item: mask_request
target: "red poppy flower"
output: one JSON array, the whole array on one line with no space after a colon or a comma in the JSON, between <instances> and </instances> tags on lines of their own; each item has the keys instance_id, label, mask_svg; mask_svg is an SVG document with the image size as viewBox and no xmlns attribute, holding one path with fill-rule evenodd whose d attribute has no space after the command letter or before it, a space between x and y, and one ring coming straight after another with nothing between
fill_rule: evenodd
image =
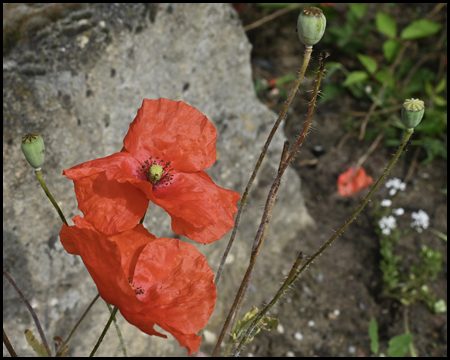
<instances>
[{"instance_id":1,"label":"red poppy flower","mask_svg":"<svg viewBox=\"0 0 450 360\"><path fill-rule=\"evenodd\" d=\"M208 244L221 238L234 224L234 216L237 211L237 202L240 197L238 193L218 187L203 170L211 166L216 160L215 142L217 137L216 129L209 119L196 109L184 103L165 99L153 100L145 99L124 140L124 146L120 152L107 157L86 162L63 172L69 178L73 180L79 208L84 214L86 219L98 229L108 234L112 234L134 227L145 214L149 200L165 209L172 217L172 230L179 235L184 235L200 243Z\"/></svg>"},{"instance_id":2,"label":"red poppy flower","mask_svg":"<svg viewBox=\"0 0 450 360\"><path fill-rule=\"evenodd\" d=\"M213 281L214 275L203 255L192 245L176 239L156 238L141 225L114 235L107 235L99 231L83 218L77 216L73 218L76 226L63 225L60 235L61 242L69 253L81 256L98 289L100 295L107 302L118 307L126 320L148 334L167 338L153 328L156 324L174 336L182 347L186 347L190 355L200 349L201 337L195 334L206 325L214 309L217 296L216 288Z\"/></svg>"},{"instance_id":3,"label":"red poppy flower","mask_svg":"<svg viewBox=\"0 0 450 360\"><path fill-rule=\"evenodd\" d=\"M352 167L350 169L343 173L339 175L337 184L338 190L339 195L343 197L348 197L358 192L373 183L373 178L366 174L365 170L361 166L358 170L356 174L354 174L356 168Z\"/></svg>"}]
</instances>

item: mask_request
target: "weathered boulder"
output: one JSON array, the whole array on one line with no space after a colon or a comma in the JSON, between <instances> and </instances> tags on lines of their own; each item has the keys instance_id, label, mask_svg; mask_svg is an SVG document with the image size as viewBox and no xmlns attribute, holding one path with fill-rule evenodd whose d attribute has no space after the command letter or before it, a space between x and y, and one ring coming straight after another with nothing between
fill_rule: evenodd
<instances>
[{"instance_id":1,"label":"weathered boulder","mask_svg":"<svg viewBox=\"0 0 450 360\"><path fill-rule=\"evenodd\" d=\"M49 341L57 334L65 339L96 293L96 288L80 258L67 254L59 241L60 219L38 184L33 171L26 162L20 148L21 137L27 133L39 132L46 143L46 161L42 169L47 185L68 219L79 214L72 181L62 176L62 170L92 159L107 156L122 149L122 141L144 98L155 99L162 97L186 102L208 116L218 129L217 162L207 171L218 185L242 194L263 144L277 116L258 101L254 94L249 60L251 48L235 12L229 5L166 4L128 5L91 4L78 7L51 4L46 6L20 5L4 6L3 110L3 175L3 263L33 305ZM275 292L282 278L281 269L295 259L280 259L278 254L299 230L312 223L303 203L299 179L289 168L280 190L267 240L253 278L246 311L251 304L259 305ZM206 329L217 334L248 263L249 253L270 184L275 175L284 139L280 131L275 137L253 188L226 272L219 286L219 297L215 313ZM5 328L20 355L33 355L22 332L28 328L37 333L30 315L10 285L4 280L3 314ZM169 340L147 336L118 316L130 356L186 355L186 351L169 335ZM99 300L70 343L70 356L86 356L99 336L108 316L105 304ZM174 237L170 227L170 217L161 209L151 204L144 224L155 236ZM231 233L209 246L198 246L215 272ZM98 353L101 357L119 355L117 336L112 328Z\"/></svg>"}]
</instances>

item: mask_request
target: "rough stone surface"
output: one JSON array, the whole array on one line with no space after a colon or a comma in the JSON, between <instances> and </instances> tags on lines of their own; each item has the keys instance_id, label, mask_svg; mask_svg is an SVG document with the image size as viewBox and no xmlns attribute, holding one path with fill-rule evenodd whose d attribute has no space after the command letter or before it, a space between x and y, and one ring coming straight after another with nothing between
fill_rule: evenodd
<instances>
[{"instance_id":1,"label":"rough stone surface","mask_svg":"<svg viewBox=\"0 0 450 360\"><path fill-rule=\"evenodd\" d=\"M81 258L66 254L59 241L60 219L39 186L32 169L28 166L20 149L21 136L35 131L43 136L46 146L46 161L43 167L44 179L68 220L79 213L72 182L61 175L63 170L94 158L104 157L121 150L122 141L144 98L155 99L162 97L186 102L208 116L218 129L217 162L207 171L218 185L242 193L264 142L277 116L257 100L253 91L249 58L251 49L237 16L228 5L142 5L137 4L119 5L94 4L76 8L58 7L60 14L52 19L47 13L56 11L45 7L28 8L24 5L8 8L6 34L17 35L17 42L4 52L3 65L3 264L23 291L36 311L49 341L56 335L65 338L97 292ZM251 303L259 307L273 295L293 259L281 259L279 253L301 228L313 224L304 206L298 177L289 169L280 189L265 247L255 273L244 310L249 311ZM274 139L249 199L238 236L222 281L216 311L206 329L217 335L248 262L249 250L258 225L266 195L277 168L284 139L280 132ZM4 280L3 312L5 329L20 355L34 355L23 337L23 331L28 328L38 335L30 315L9 284ZM118 316L130 356L186 355L186 351L170 335L168 340L145 335ZM87 356L108 318L105 303L98 301L71 341L69 355ZM150 205L144 225L156 236L174 237L170 227L170 217L161 209ZM198 246L215 272L230 235L226 234L222 240L207 246ZM97 355L104 356L121 355L115 330L110 330Z\"/></svg>"}]
</instances>

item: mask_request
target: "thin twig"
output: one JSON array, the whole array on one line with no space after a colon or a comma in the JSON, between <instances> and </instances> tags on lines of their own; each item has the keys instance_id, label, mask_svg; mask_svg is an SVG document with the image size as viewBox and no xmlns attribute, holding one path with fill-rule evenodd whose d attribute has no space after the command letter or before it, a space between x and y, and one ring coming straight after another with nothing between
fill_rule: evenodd
<instances>
[{"instance_id":1,"label":"thin twig","mask_svg":"<svg viewBox=\"0 0 450 360\"><path fill-rule=\"evenodd\" d=\"M3 342L8 351L12 358L13 357L18 357L18 356L11 344L7 335L3 327Z\"/></svg>"},{"instance_id":2,"label":"thin twig","mask_svg":"<svg viewBox=\"0 0 450 360\"><path fill-rule=\"evenodd\" d=\"M387 128L390 124L392 120L392 118L389 119L389 120L384 123L383 127L378 135L369 148L358 160L355 166L352 174L345 184L349 184L351 182L358 172L358 171L362 165L376 148L383 137Z\"/></svg>"},{"instance_id":3,"label":"thin twig","mask_svg":"<svg viewBox=\"0 0 450 360\"><path fill-rule=\"evenodd\" d=\"M45 336L40 323L36 314L34 310L24 295L15 282L8 273L5 269L3 269L3 273L4 275L14 288L23 302L24 302L30 313L35 323L41 338L43 344L49 357L51 356L51 352L49 347Z\"/></svg>"},{"instance_id":4,"label":"thin twig","mask_svg":"<svg viewBox=\"0 0 450 360\"><path fill-rule=\"evenodd\" d=\"M283 120L290 105L305 74L310 58L311 58L312 48L306 48L303 64L302 68L294 85L277 120L274 125L265 143L246 188L243 194L235 220L235 222L229 242L223 256L214 282L217 286L222 275L224 265L228 255L234 242L242 215L243 209L249 192L270 144L275 133L282 120Z\"/></svg>"},{"instance_id":5,"label":"thin twig","mask_svg":"<svg viewBox=\"0 0 450 360\"><path fill-rule=\"evenodd\" d=\"M262 25L265 23L270 21L282 15L291 11L299 8L305 4L296 4L291 6L290 6L279 10L256 21L251 24L244 26L244 31L246 32Z\"/></svg>"},{"instance_id":6,"label":"thin twig","mask_svg":"<svg viewBox=\"0 0 450 360\"><path fill-rule=\"evenodd\" d=\"M385 79L376 96L375 100L372 104L367 114L362 123L360 130L359 140L364 139L366 127L379 103L381 101L382 95L387 87L389 82L393 75L395 70L400 64L403 58L403 56L407 48L411 45L411 41L405 41L403 45L398 54L393 64L389 68L389 70Z\"/></svg>"}]
</instances>

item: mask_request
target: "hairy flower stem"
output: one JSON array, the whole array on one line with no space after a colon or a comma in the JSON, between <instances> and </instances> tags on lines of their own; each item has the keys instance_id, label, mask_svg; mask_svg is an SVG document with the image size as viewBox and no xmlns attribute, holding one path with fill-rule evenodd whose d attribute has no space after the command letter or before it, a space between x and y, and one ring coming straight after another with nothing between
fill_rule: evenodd
<instances>
[{"instance_id":1,"label":"hairy flower stem","mask_svg":"<svg viewBox=\"0 0 450 360\"><path fill-rule=\"evenodd\" d=\"M71 338L81 323L97 300L100 296L98 293L96 296L91 302L86 310L82 316L76 324L67 338L59 348L57 351L56 356L57 357L61 356L62 353L65 349Z\"/></svg>"},{"instance_id":2,"label":"hairy flower stem","mask_svg":"<svg viewBox=\"0 0 450 360\"><path fill-rule=\"evenodd\" d=\"M34 310L24 295L15 282L4 268L3 270L3 274L6 278L9 281L16 291L21 299L24 303L28 309L31 315L32 316L41 338L42 342L49 357L51 357L51 352L49 347L44 333L40 323L36 314Z\"/></svg>"},{"instance_id":3,"label":"hairy flower stem","mask_svg":"<svg viewBox=\"0 0 450 360\"><path fill-rule=\"evenodd\" d=\"M336 240L338 236L342 234L345 229L355 220L358 215L364 208L368 203L381 184L385 179L396 162L406 146L410 138L414 131L413 129L407 129L402 142L396 153L380 177L374 185L366 197L360 205L354 212L347 220L344 224L315 254L310 257L298 272L289 285L292 285L297 279L309 266L311 264Z\"/></svg>"},{"instance_id":4,"label":"hairy flower stem","mask_svg":"<svg viewBox=\"0 0 450 360\"><path fill-rule=\"evenodd\" d=\"M253 333L254 329L260 321L280 299L291 285L294 278L297 270L303 258L302 252L300 252L288 276L274 297L265 308L261 310L255 318L242 338L235 352L232 356L237 357L250 336Z\"/></svg>"},{"instance_id":5,"label":"hairy flower stem","mask_svg":"<svg viewBox=\"0 0 450 360\"><path fill-rule=\"evenodd\" d=\"M46 185L42 175L42 170L36 170L35 172L39 182L43 189L45 193L55 208L64 224L68 226L68 224L61 210L51 194Z\"/></svg>"},{"instance_id":6,"label":"hairy flower stem","mask_svg":"<svg viewBox=\"0 0 450 360\"><path fill-rule=\"evenodd\" d=\"M216 285L219 283L225 262L233 244L241 218L244 206L249 192L270 144L274 135L285 116L303 78L310 60L312 51L312 48L306 48L302 68L293 87L290 92L285 104L268 137L253 171L242 197L236 217L231 237L228 244L221 261L215 280Z\"/></svg>"},{"instance_id":7,"label":"hairy flower stem","mask_svg":"<svg viewBox=\"0 0 450 360\"><path fill-rule=\"evenodd\" d=\"M232 320L231 325L231 329L235 328L238 318L241 309L250 283L251 277L251 273L237 305ZM279 172L283 163L284 164L288 155L289 147L289 142L285 141L278 170ZM270 205L268 220L266 224L262 238L265 238L268 226L267 225L270 220L271 214L273 209L274 201ZM224 352L224 357L227 357L234 339L230 335L227 347ZM279 182L275 190L274 199L275 199L279 188L280 182ZM253 243L252 254L255 251L257 243ZM256 256L254 260L256 262Z\"/></svg>"},{"instance_id":8,"label":"hairy flower stem","mask_svg":"<svg viewBox=\"0 0 450 360\"><path fill-rule=\"evenodd\" d=\"M282 177L287 168L293 159L307 134L314 110L315 104L323 74L325 62L324 59L327 55L323 55L320 62L320 66L311 102L310 103L306 122L301 135L288 157L286 161L281 164L278 174L273 182L269 192L263 214L258 231L255 237L249 266L245 274L240 287L234 301L224 325L212 356L216 356L221 343L235 311L237 305L243 293L243 291L249 279L264 241L276 193ZM238 317L237 313L234 317Z\"/></svg>"},{"instance_id":9,"label":"hairy flower stem","mask_svg":"<svg viewBox=\"0 0 450 360\"><path fill-rule=\"evenodd\" d=\"M114 310L113 310L109 319L107 323L94 348L89 356L89 357L93 357L98 349L110 326L114 318L115 320L115 314L117 313L118 309L118 307L114 307Z\"/></svg>"}]
</instances>

